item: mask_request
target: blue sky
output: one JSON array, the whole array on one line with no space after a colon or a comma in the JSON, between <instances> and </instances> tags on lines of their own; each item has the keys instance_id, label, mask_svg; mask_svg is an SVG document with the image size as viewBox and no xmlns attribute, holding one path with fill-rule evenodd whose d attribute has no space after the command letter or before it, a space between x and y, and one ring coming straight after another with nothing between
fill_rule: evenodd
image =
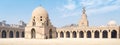
<instances>
[{"instance_id":1,"label":"blue sky","mask_svg":"<svg viewBox=\"0 0 120 45\"><path fill-rule=\"evenodd\" d=\"M72 23L77 24L79 23L79 20L80 22L82 8L83 6L86 7L86 11L88 18L88 19L90 26L95 26L106 25L110 20L114 20L118 23L116 24L120 24L120 18L119 20L120 14L120 0L0 0L0 21L5 20L6 20L8 24L17 24L19 20L23 20L24 21L27 23L28 23L31 17L32 13L33 10L40 5L41 5L48 11L49 17L50 18L53 25L57 27L60 27L65 25L74 24Z\"/></svg>"}]
</instances>

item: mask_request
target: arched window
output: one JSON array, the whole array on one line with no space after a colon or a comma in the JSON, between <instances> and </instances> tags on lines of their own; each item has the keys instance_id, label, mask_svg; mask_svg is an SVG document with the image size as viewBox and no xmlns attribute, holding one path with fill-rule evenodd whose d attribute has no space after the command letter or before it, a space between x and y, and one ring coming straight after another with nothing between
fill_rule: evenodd
<instances>
[{"instance_id":1,"label":"arched window","mask_svg":"<svg viewBox=\"0 0 120 45\"><path fill-rule=\"evenodd\" d=\"M35 19L35 16L34 17Z\"/></svg>"},{"instance_id":2,"label":"arched window","mask_svg":"<svg viewBox=\"0 0 120 45\"><path fill-rule=\"evenodd\" d=\"M39 17L42 18L42 16Z\"/></svg>"},{"instance_id":3,"label":"arched window","mask_svg":"<svg viewBox=\"0 0 120 45\"><path fill-rule=\"evenodd\" d=\"M35 19L33 19L32 25L35 26L36 24Z\"/></svg>"},{"instance_id":4,"label":"arched window","mask_svg":"<svg viewBox=\"0 0 120 45\"><path fill-rule=\"evenodd\" d=\"M36 33L34 27L31 31L31 38L36 38Z\"/></svg>"},{"instance_id":5,"label":"arched window","mask_svg":"<svg viewBox=\"0 0 120 45\"><path fill-rule=\"evenodd\" d=\"M9 37L12 38L13 38L13 31L10 31L9 33Z\"/></svg>"},{"instance_id":6,"label":"arched window","mask_svg":"<svg viewBox=\"0 0 120 45\"><path fill-rule=\"evenodd\" d=\"M17 30L16 34L16 38L19 38L19 32Z\"/></svg>"},{"instance_id":7,"label":"arched window","mask_svg":"<svg viewBox=\"0 0 120 45\"><path fill-rule=\"evenodd\" d=\"M33 22L33 26L37 25L36 24L36 22Z\"/></svg>"},{"instance_id":8,"label":"arched window","mask_svg":"<svg viewBox=\"0 0 120 45\"><path fill-rule=\"evenodd\" d=\"M39 20L42 21L42 19Z\"/></svg>"},{"instance_id":9,"label":"arched window","mask_svg":"<svg viewBox=\"0 0 120 45\"><path fill-rule=\"evenodd\" d=\"M105 29L102 33L102 37L104 38L108 38L108 33Z\"/></svg>"},{"instance_id":10,"label":"arched window","mask_svg":"<svg viewBox=\"0 0 120 45\"><path fill-rule=\"evenodd\" d=\"M84 32L82 31L79 32L79 37L82 38L84 38Z\"/></svg>"},{"instance_id":11,"label":"arched window","mask_svg":"<svg viewBox=\"0 0 120 45\"><path fill-rule=\"evenodd\" d=\"M49 25L49 21L47 20L46 24L47 22L47 27Z\"/></svg>"},{"instance_id":12,"label":"arched window","mask_svg":"<svg viewBox=\"0 0 120 45\"><path fill-rule=\"evenodd\" d=\"M22 37L24 37L24 30L22 33Z\"/></svg>"},{"instance_id":13,"label":"arched window","mask_svg":"<svg viewBox=\"0 0 120 45\"><path fill-rule=\"evenodd\" d=\"M87 31L87 38L91 38L91 32L89 31Z\"/></svg>"},{"instance_id":14,"label":"arched window","mask_svg":"<svg viewBox=\"0 0 120 45\"><path fill-rule=\"evenodd\" d=\"M6 38L6 31L4 29L2 32L2 38Z\"/></svg>"},{"instance_id":15,"label":"arched window","mask_svg":"<svg viewBox=\"0 0 120 45\"><path fill-rule=\"evenodd\" d=\"M49 33L49 38L52 38L52 30L50 28Z\"/></svg>"},{"instance_id":16,"label":"arched window","mask_svg":"<svg viewBox=\"0 0 120 45\"><path fill-rule=\"evenodd\" d=\"M58 33L56 31L56 36L58 39Z\"/></svg>"},{"instance_id":17,"label":"arched window","mask_svg":"<svg viewBox=\"0 0 120 45\"><path fill-rule=\"evenodd\" d=\"M33 22L35 22L35 19L33 19Z\"/></svg>"},{"instance_id":18,"label":"arched window","mask_svg":"<svg viewBox=\"0 0 120 45\"><path fill-rule=\"evenodd\" d=\"M70 32L68 30L66 33L66 38L70 38Z\"/></svg>"},{"instance_id":19,"label":"arched window","mask_svg":"<svg viewBox=\"0 0 120 45\"><path fill-rule=\"evenodd\" d=\"M64 36L64 34L61 30L60 35L60 37L63 38Z\"/></svg>"},{"instance_id":20,"label":"arched window","mask_svg":"<svg viewBox=\"0 0 120 45\"><path fill-rule=\"evenodd\" d=\"M115 30L114 29L111 33L111 38L117 38L117 31Z\"/></svg>"},{"instance_id":21,"label":"arched window","mask_svg":"<svg viewBox=\"0 0 120 45\"><path fill-rule=\"evenodd\" d=\"M74 30L72 34L73 38L76 38L77 36L76 32Z\"/></svg>"},{"instance_id":22,"label":"arched window","mask_svg":"<svg viewBox=\"0 0 120 45\"><path fill-rule=\"evenodd\" d=\"M96 30L94 34L95 39L96 38L99 38L99 31Z\"/></svg>"}]
</instances>

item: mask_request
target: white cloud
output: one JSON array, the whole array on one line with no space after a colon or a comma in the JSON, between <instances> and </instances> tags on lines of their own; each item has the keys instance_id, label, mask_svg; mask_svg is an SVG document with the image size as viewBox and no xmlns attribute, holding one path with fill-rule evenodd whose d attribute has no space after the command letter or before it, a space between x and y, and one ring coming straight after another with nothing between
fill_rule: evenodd
<instances>
[{"instance_id":1,"label":"white cloud","mask_svg":"<svg viewBox=\"0 0 120 45\"><path fill-rule=\"evenodd\" d=\"M74 2L77 0L68 0L67 4L66 4L59 8L60 13L62 13L62 17L66 17L80 15L81 13L79 12L83 10L79 10L80 8L80 6L85 6L87 9L88 16L89 15L93 15L91 14L99 15L97 14L107 13L113 11L114 11L120 8L120 0L81 0L78 2ZM83 7L81 7L81 8L82 8Z\"/></svg>"},{"instance_id":2,"label":"white cloud","mask_svg":"<svg viewBox=\"0 0 120 45\"><path fill-rule=\"evenodd\" d=\"M78 5L76 5L74 0L68 0L67 4L63 5L63 7L56 8L61 12L59 13L63 13L62 14L63 19L65 17L74 16L79 14L77 10L76 11L77 6Z\"/></svg>"},{"instance_id":3,"label":"white cloud","mask_svg":"<svg viewBox=\"0 0 120 45\"><path fill-rule=\"evenodd\" d=\"M111 5L113 6L105 6L101 8L96 9L98 8L92 9L90 9L87 11L89 15L93 15L94 13L94 15L101 14L108 13L112 11L114 11L120 8L120 6L116 5Z\"/></svg>"},{"instance_id":4,"label":"white cloud","mask_svg":"<svg viewBox=\"0 0 120 45\"><path fill-rule=\"evenodd\" d=\"M74 10L76 8L74 4L67 4L69 5L64 5L64 8L70 10Z\"/></svg>"},{"instance_id":5,"label":"white cloud","mask_svg":"<svg viewBox=\"0 0 120 45\"><path fill-rule=\"evenodd\" d=\"M100 7L100 8L105 6L114 5L120 4L120 1L118 0L83 0L79 2L79 4L84 6L88 8L93 8Z\"/></svg>"},{"instance_id":6,"label":"white cloud","mask_svg":"<svg viewBox=\"0 0 120 45\"><path fill-rule=\"evenodd\" d=\"M73 10L76 8L76 5L74 1L72 0L68 0L68 4L63 6L64 9Z\"/></svg>"},{"instance_id":7,"label":"white cloud","mask_svg":"<svg viewBox=\"0 0 120 45\"><path fill-rule=\"evenodd\" d=\"M62 17L65 18L63 17L75 16L80 15L80 12L76 12L78 11L74 12L70 13L71 12L64 13Z\"/></svg>"},{"instance_id":8,"label":"white cloud","mask_svg":"<svg viewBox=\"0 0 120 45\"><path fill-rule=\"evenodd\" d=\"M115 11L119 9L120 7L120 1L118 0L114 1L116 0L105 0L107 1L101 0L96 0L98 1L93 1L91 2L96 2L95 5L88 6L88 10L87 11L89 15L96 15L112 12L110 11ZM86 7L87 7L87 6L86 5Z\"/></svg>"},{"instance_id":9,"label":"white cloud","mask_svg":"<svg viewBox=\"0 0 120 45\"><path fill-rule=\"evenodd\" d=\"M109 12L118 10L120 7L120 0L81 0L83 1L79 2L80 4L85 6L86 8L87 6L87 11L89 15L94 15L92 14L97 15L106 13L110 13Z\"/></svg>"},{"instance_id":10,"label":"white cloud","mask_svg":"<svg viewBox=\"0 0 120 45\"><path fill-rule=\"evenodd\" d=\"M90 6L95 4L95 1L89 0L81 0L79 4L86 7L86 6Z\"/></svg>"}]
</instances>

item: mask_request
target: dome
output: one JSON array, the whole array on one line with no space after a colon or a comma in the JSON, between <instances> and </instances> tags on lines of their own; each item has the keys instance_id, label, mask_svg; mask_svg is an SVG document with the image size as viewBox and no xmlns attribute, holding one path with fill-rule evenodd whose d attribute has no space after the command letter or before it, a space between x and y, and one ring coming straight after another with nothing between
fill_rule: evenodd
<instances>
[{"instance_id":1,"label":"dome","mask_svg":"<svg viewBox=\"0 0 120 45\"><path fill-rule=\"evenodd\" d=\"M112 20L108 22L108 25L111 26L115 26L116 25L116 21Z\"/></svg>"},{"instance_id":2,"label":"dome","mask_svg":"<svg viewBox=\"0 0 120 45\"><path fill-rule=\"evenodd\" d=\"M39 16L48 17L48 13L47 12L42 6L38 6L40 7L35 8L32 13L32 16Z\"/></svg>"}]
</instances>

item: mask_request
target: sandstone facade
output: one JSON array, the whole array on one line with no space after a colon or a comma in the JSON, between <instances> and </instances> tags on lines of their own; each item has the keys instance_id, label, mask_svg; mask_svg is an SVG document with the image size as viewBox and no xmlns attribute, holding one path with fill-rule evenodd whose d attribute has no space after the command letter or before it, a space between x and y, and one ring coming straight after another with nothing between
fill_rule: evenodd
<instances>
[{"instance_id":1,"label":"sandstone facade","mask_svg":"<svg viewBox=\"0 0 120 45\"><path fill-rule=\"evenodd\" d=\"M85 8L83 8L82 14L81 18L82 17L80 21L77 25L71 24L73 25L63 27L61 28L57 28L52 25L49 18L47 11L41 6L37 7L34 11L33 9L32 17L30 21L27 25L25 29L25 38L33 39L31 38L38 39L43 39L58 38L110 38L108 39L113 38L119 38L120 36L120 32L119 34L120 30L120 26L117 25L115 21L111 21L105 26L101 26L93 27L89 26L89 23L87 17Z\"/></svg>"}]
</instances>

